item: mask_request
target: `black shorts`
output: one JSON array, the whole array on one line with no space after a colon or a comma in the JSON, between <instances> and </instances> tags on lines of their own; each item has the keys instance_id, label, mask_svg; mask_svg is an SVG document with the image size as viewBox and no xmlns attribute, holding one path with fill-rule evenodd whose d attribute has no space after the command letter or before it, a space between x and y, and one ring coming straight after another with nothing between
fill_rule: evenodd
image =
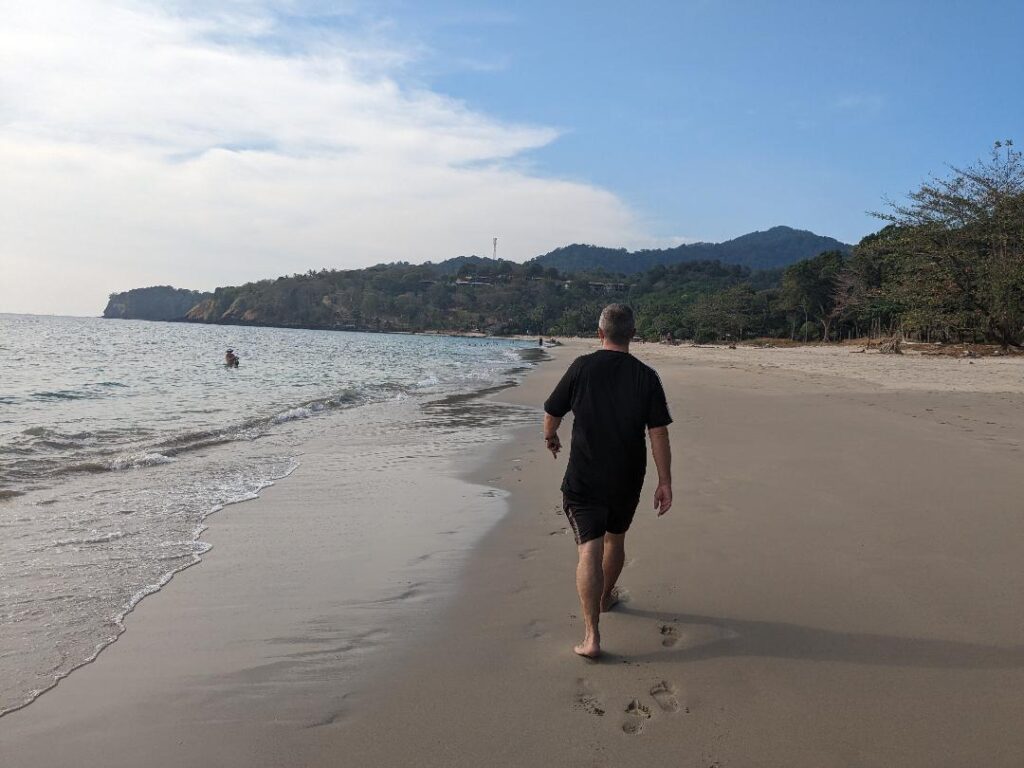
<instances>
[{"instance_id":1,"label":"black shorts","mask_svg":"<svg viewBox=\"0 0 1024 768\"><path fill-rule=\"evenodd\" d=\"M576 543L580 544L601 537L606 533L625 534L630 526L639 502L639 495L627 501L595 501L579 499L563 493L563 509L573 531Z\"/></svg>"}]
</instances>

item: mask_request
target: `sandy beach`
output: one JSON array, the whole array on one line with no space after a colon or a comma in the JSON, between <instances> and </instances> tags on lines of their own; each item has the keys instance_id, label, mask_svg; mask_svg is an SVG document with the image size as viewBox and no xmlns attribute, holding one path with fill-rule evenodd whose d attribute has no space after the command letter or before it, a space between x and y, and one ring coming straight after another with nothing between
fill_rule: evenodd
<instances>
[{"instance_id":1,"label":"sandy beach","mask_svg":"<svg viewBox=\"0 0 1024 768\"><path fill-rule=\"evenodd\" d=\"M0 720L0 766L645 766L1018 766L1024 758L1024 619L1018 597L1024 591L1021 444L1024 428L1024 359L948 359L849 354L849 348L741 349L639 346L633 352L661 373L671 408L675 507L661 520L651 512L651 475L627 545L626 602L601 620L606 656L595 664L571 654L581 632L573 580L575 547L560 508L559 482L566 463L545 453L539 430L540 404L573 357L595 347L575 340L559 348L519 386L490 397L536 409L538 425L517 426L511 439L457 465L434 458L411 465L389 492L417 513L407 534L437 536L435 567L415 582L379 594L379 605L402 611L402 630L382 637L369 605L363 621L338 626L351 582L378 564L333 562L331 538L354 534L341 523L338 489L323 479L341 468L330 440L309 448L297 473L250 501L209 518L213 553L134 611L121 640L33 704ZM482 540L445 533L455 507L492 516L495 523ZM267 560L270 541L284 542L287 559ZM313 518L302 528L290 522L297 514Z\"/></svg>"}]
</instances>

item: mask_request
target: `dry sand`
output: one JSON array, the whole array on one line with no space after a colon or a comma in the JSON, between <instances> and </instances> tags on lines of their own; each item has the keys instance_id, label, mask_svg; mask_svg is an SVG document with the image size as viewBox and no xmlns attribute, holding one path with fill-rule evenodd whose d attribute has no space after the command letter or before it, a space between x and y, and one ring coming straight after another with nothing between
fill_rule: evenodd
<instances>
[{"instance_id":1,"label":"dry sand","mask_svg":"<svg viewBox=\"0 0 1024 768\"><path fill-rule=\"evenodd\" d=\"M321 648L311 626L367 651L388 644L376 636L340 638L329 589L307 586L334 578L329 545L338 520L321 514L311 529L288 526L288 514L331 505L330 490L316 474L295 474L256 501L210 519L214 553L139 608L121 641L33 705L0 721L0 766L18 766L701 766L1018 766L1024 763L1024 619L1018 599L1024 590L1021 442L1024 433L1024 364L1018 359L957 360L849 354L848 349L712 349L639 345L634 351L662 374L673 414L675 507L661 520L650 511L650 482L630 536L623 579L630 599L602 621L606 658L594 664L570 653L581 632L572 577L576 551L560 511L559 481L565 464L544 452L539 426L521 429L463 484L423 472L394 491L415 498L432 518L486 486L507 490L508 511L462 566L458 600L408 601L408 638L391 649L342 654L359 672L359 684L340 686L346 670L328 654L295 656L284 650L286 638L297 640L296 655ZM592 345L574 341L502 398L537 407L573 357ZM266 561L270 536L296 537L295 554L312 545L316 555L280 563ZM330 465L330 445L305 463Z\"/></svg>"},{"instance_id":2,"label":"dry sand","mask_svg":"<svg viewBox=\"0 0 1024 768\"><path fill-rule=\"evenodd\" d=\"M957 360L851 355L845 350L713 350L640 345L634 352L657 367L666 385L673 414L675 508L662 520L649 511L650 482L630 538L622 582L631 600L602 621L606 659L590 664L569 650L581 633L573 584L574 546L559 510L558 482L565 463L545 453L538 428L523 431L479 481L510 489L511 512L484 542L466 571L464 596L393 677L365 697L365 710L376 718L342 724L322 764L570 766L1019 766L1024 758L1024 618L1019 609L1024 549L1020 439L1024 433L1021 361L985 360L968 369ZM573 356L590 347L574 341L506 398L539 405ZM963 394L976 367L1005 377L992 394Z\"/></svg>"}]
</instances>

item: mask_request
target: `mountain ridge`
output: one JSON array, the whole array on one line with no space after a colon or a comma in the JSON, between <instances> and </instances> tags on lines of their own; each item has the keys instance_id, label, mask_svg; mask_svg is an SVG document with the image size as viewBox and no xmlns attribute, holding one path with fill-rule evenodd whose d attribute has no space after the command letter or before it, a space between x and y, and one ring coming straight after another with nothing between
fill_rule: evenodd
<instances>
[{"instance_id":1,"label":"mountain ridge","mask_svg":"<svg viewBox=\"0 0 1024 768\"><path fill-rule=\"evenodd\" d=\"M787 266L826 251L838 251L849 254L853 246L830 237L782 225L778 225L767 230L748 233L720 243L696 242L663 249L643 249L635 251L579 243L561 247L529 260L545 267L553 267L563 272L603 270L610 273L635 274L644 272L656 266L698 261L719 261L724 264L739 265L754 269L774 269Z\"/></svg>"}]
</instances>

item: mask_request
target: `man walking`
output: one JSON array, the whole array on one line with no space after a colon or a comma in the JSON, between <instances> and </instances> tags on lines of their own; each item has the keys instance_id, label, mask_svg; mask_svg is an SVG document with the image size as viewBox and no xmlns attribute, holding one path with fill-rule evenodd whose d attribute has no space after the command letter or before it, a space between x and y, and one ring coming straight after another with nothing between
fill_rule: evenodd
<instances>
[{"instance_id":1,"label":"man walking","mask_svg":"<svg viewBox=\"0 0 1024 768\"><path fill-rule=\"evenodd\" d=\"M585 624L585 639L573 649L579 655L594 659L600 655L599 612L610 610L617 600L614 588L625 561L624 539L636 510L646 470L645 428L649 434L659 480L653 503L659 517L668 511L672 503L670 443L667 428L671 421L663 388L656 372L629 354L629 343L635 332L634 314L627 305L613 304L605 307L600 316L598 333L603 348L575 359L544 405L544 439L555 459L562 447L557 432L563 416L572 409L574 416L569 460L562 484L563 506L578 545L576 581Z\"/></svg>"}]
</instances>

